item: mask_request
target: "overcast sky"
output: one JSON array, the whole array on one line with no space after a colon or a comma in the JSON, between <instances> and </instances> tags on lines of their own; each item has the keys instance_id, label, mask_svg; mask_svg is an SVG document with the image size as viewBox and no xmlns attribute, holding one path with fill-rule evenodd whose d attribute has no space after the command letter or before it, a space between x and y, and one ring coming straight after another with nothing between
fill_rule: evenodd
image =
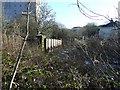
<instances>
[{"instance_id":1,"label":"overcast sky","mask_svg":"<svg viewBox=\"0 0 120 90\"><path fill-rule=\"evenodd\" d=\"M80 13L76 5L74 4L76 4L76 0L44 0L45 3L46 1L51 8L52 8L55 13L56 11L56 21L63 24L68 28L71 28L77 26L83 26L87 24L88 23L93 22L97 24L98 25L104 24L108 22L109 21L102 17L97 18L100 19L104 19L102 20L93 20L89 19ZM107 16L107 15L112 18L118 17L117 16L117 12L116 8L118 7L118 1L120 0L79 0L79 1L92 10L97 13L103 14L103 15ZM92 13L91 15L93 15Z\"/></svg>"}]
</instances>

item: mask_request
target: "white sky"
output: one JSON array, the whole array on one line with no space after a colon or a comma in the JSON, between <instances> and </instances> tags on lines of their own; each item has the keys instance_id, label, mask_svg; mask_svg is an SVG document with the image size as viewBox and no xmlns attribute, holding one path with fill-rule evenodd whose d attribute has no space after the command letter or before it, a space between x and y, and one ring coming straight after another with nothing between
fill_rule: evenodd
<instances>
[{"instance_id":1,"label":"white sky","mask_svg":"<svg viewBox=\"0 0 120 90\"><path fill-rule=\"evenodd\" d=\"M53 9L54 12L56 12L56 21L63 24L68 28L71 28L77 26L83 26L87 24L87 23L94 22L98 25L103 24L108 22L109 21L102 17L99 17L99 19L104 19L102 20L93 20L89 19L80 13L76 5L73 4L76 4L76 0L43 0L47 2L49 6ZM120 0L79 0L79 1L92 10L97 13L102 14L106 16L108 15L109 17L113 18L117 17L117 12L116 8L118 7L118 1Z\"/></svg>"}]
</instances>

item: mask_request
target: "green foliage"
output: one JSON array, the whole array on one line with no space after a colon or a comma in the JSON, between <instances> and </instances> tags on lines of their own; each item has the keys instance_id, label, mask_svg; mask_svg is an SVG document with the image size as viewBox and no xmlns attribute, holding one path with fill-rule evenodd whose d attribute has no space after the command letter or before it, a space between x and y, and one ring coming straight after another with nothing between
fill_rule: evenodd
<instances>
[{"instance_id":1,"label":"green foliage","mask_svg":"<svg viewBox=\"0 0 120 90\"><path fill-rule=\"evenodd\" d=\"M91 23L87 24L85 27L84 25L84 29L83 36L87 36L88 37L93 36L99 33L99 29L95 24Z\"/></svg>"}]
</instances>

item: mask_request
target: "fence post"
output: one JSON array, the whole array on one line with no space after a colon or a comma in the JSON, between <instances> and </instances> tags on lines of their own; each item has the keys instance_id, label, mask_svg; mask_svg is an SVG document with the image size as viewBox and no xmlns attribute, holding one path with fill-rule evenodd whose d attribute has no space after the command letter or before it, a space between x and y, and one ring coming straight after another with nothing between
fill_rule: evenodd
<instances>
[{"instance_id":1,"label":"fence post","mask_svg":"<svg viewBox=\"0 0 120 90\"><path fill-rule=\"evenodd\" d=\"M38 44L41 48L42 46L42 33L40 32L38 32L37 36L36 36L38 40Z\"/></svg>"},{"instance_id":2,"label":"fence post","mask_svg":"<svg viewBox=\"0 0 120 90\"><path fill-rule=\"evenodd\" d=\"M46 37L44 40L44 49L46 53Z\"/></svg>"}]
</instances>

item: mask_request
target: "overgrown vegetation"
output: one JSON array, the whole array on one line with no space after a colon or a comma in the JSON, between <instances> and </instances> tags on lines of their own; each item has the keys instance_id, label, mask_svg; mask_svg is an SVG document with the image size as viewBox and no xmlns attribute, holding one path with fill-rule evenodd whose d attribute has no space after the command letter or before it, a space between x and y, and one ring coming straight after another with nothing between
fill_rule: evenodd
<instances>
[{"instance_id":1,"label":"overgrown vegetation","mask_svg":"<svg viewBox=\"0 0 120 90\"><path fill-rule=\"evenodd\" d=\"M35 37L37 32L36 30L39 30L38 31L42 29L44 34L48 37L55 38L62 38L63 42L63 45L57 48L54 48L53 52L43 52L39 46L38 45L37 39L31 41L27 41L27 44L23 53L24 53L21 60L19 67L19 69L15 78L13 87L12 88L13 90L17 89L18 90L27 90L36 89L34 90L43 89L57 89L61 88L72 89L89 89L94 90L92 89L99 90L103 89L114 90L119 90L120 86L120 44L119 40L102 40L98 37L94 35L99 32L95 31L98 30L98 27L94 25L90 25L83 27L90 33L86 34L89 38L82 40L79 33L72 32L71 30L67 29L59 28L59 25L55 23L51 23L46 27L44 26L42 22L42 27L38 27L32 18L31 22L30 20L32 26L31 26L30 30L34 30L35 31L31 31L31 36ZM2 58L3 66L2 89L4 90L8 90L11 78L12 78L12 74L15 63L15 59L20 48L21 43L22 39L24 33L20 30L24 30L25 24L21 23L23 19L19 19L19 23L15 22L11 24L8 25L8 27L4 28L3 37L3 51ZM31 28L36 25L37 27ZM49 34L45 34L49 32L51 32ZM19 37L19 35L22 36L22 37ZM45 27L45 31L43 30ZM92 32L89 30L93 30Z\"/></svg>"},{"instance_id":2,"label":"overgrown vegetation","mask_svg":"<svg viewBox=\"0 0 120 90\"><path fill-rule=\"evenodd\" d=\"M120 86L119 78L120 76L119 72L120 70L119 66L120 64L119 60L120 56L119 49L119 43L118 45L116 41L113 42L109 41L105 42L103 46L101 44L101 40L100 40L96 38L91 38L87 40L86 46L84 46L79 43L75 41L66 46L60 47L53 50L55 51L48 53L42 52L38 46L33 43L30 45L28 44L25 49L19 69L15 78L15 84L13 88L20 89L20 90L25 89L35 89L42 88L46 89L53 88L74 88L103 89L115 89L117 90ZM15 61L15 56L16 56L9 47L9 48L4 49L3 54L3 89L7 89L10 82L11 77ZM98 62L94 61L96 60L100 61Z\"/></svg>"}]
</instances>

